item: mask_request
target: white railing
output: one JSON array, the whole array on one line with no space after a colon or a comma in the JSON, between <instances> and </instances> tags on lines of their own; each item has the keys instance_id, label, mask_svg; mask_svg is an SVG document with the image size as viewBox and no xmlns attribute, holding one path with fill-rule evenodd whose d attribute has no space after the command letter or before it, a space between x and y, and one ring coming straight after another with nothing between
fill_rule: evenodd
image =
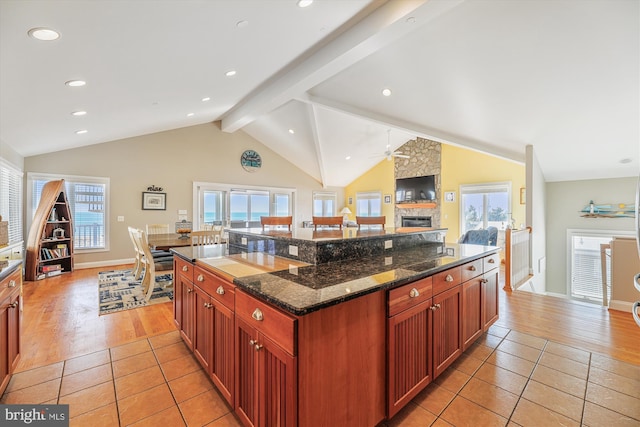
<instances>
[{"instance_id":1,"label":"white railing","mask_svg":"<svg viewBox=\"0 0 640 427\"><path fill-rule=\"evenodd\" d=\"M530 226L520 230L507 229L505 233L505 289L509 290L514 290L531 278L532 274L531 257L531 236L532 230Z\"/></svg>"}]
</instances>

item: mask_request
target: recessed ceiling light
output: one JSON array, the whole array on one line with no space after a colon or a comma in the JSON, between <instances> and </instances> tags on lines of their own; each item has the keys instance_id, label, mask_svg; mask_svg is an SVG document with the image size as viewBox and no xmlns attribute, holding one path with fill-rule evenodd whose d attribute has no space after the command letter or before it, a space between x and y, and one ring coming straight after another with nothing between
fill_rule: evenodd
<instances>
[{"instance_id":1,"label":"recessed ceiling light","mask_svg":"<svg viewBox=\"0 0 640 427\"><path fill-rule=\"evenodd\" d=\"M351 158L351 156L347 156L346 155L345 160L350 160Z\"/></svg>"},{"instance_id":2,"label":"recessed ceiling light","mask_svg":"<svg viewBox=\"0 0 640 427\"><path fill-rule=\"evenodd\" d=\"M624 158L620 160L620 163L623 164L627 164L632 162L632 159L630 158Z\"/></svg>"},{"instance_id":3,"label":"recessed ceiling light","mask_svg":"<svg viewBox=\"0 0 640 427\"><path fill-rule=\"evenodd\" d=\"M202 102L205 102L210 101L211 98L209 97L204 97L203 99L202 97Z\"/></svg>"},{"instance_id":4,"label":"recessed ceiling light","mask_svg":"<svg viewBox=\"0 0 640 427\"><path fill-rule=\"evenodd\" d=\"M225 76L230 77L235 76L236 74L236 70L230 70L225 73Z\"/></svg>"},{"instance_id":5,"label":"recessed ceiling light","mask_svg":"<svg viewBox=\"0 0 640 427\"><path fill-rule=\"evenodd\" d=\"M72 87L80 87L86 85L86 82L82 80L72 80L65 82L65 85Z\"/></svg>"},{"instance_id":6,"label":"recessed ceiling light","mask_svg":"<svg viewBox=\"0 0 640 427\"><path fill-rule=\"evenodd\" d=\"M391 93L392 93L390 89L386 88L382 90L382 94L387 97L391 95Z\"/></svg>"},{"instance_id":7,"label":"recessed ceiling light","mask_svg":"<svg viewBox=\"0 0 640 427\"><path fill-rule=\"evenodd\" d=\"M310 6L313 2L313 0L298 0L297 4L300 8L304 8Z\"/></svg>"},{"instance_id":8,"label":"recessed ceiling light","mask_svg":"<svg viewBox=\"0 0 640 427\"><path fill-rule=\"evenodd\" d=\"M288 132L291 134L295 134L295 130L293 129L288 129Z\"/></svg>"},{"instance_id":9,"label":"recessed ceiling light","mask_svg":"<svg viewBox=\"0 0 640 427\"><path fill-rule=\"evenodd\" d=\"M89 131L85 129L86 130L79 130L75 132L75 133L79 135L81 134L85 134Z\"/></svg>"},{"instance_id":10,"label":"recessed ceiling light","mask_svg":"<svg viewBox=\"0 0 640 427\"><path fill-rule=\"evenodd\" d=\"M87 114L87 112L85 111L75 111L71 113L74 116L83 116Z\"/></svg>"},{"instance_id":11,"label":"recessed ceiling light","mask_svg":"<svg viewBox=\"0 0 640 427\"><path fill-rule=\"evenodd\" d=\"M195 115L195 113L191 112L187 114L187 117L191 117Z\"/></svg>"},{"instance_id":12,"label":"recessed ceiling light","mask_svg":"<svg viewBox=\"0 0 640 427\"><path fill-rule=\"evenodd\" d=\"M249 22L245 20L241 20L237 22L236 25L239 28L244 28L248 26Z\"/></svg>"},{"instance_id":13,"label":"recessed ceiling light","mask_svg":"<svg viewBox=\"0 0 640 427\"><path fill-rule=\"evenodd\" d=\"M33 28L28 31L28 35L33 38L43 41L52 41L58 39L60 35L57 31L47 28L41 27Z\"/></svg>"}]
</instances>

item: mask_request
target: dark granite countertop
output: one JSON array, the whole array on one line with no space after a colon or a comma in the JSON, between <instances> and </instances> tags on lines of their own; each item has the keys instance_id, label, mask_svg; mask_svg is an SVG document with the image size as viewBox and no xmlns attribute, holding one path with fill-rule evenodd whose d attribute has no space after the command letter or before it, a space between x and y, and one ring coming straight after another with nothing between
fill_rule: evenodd
<instances>
[{"instance_id":1,"label":"dark granite countertop","mask_svg":"<svg viewBox=\"0 0 640 427\"><path fill-rule=\"evenodd\" d=\"M22 260L8 260L9 265L5 267L0 269L0 281L3 280L16 270L18 268L22 265Z\"/></svg>"},{"instance_id":2,"label":"dark granite countertop","mask_svg":"<svg viewBox=\"0 0 640 427\"><path fill-rule=\"evenodd\" d=\"M344 227L343 229L331 228L320 228L317 230L310 228L295 228L291 230L282 229L242 228L228 230L229 233L235 233L245 235L252 235L279 240L297 240L313 242L320 242L348 240L379 239L383 237L402 236L421 234L427 232L440 232L446 234L447 229L426 228L418 227L388 228L384 229L377 228L368 228L364 227L360 229L349 227Z\"/></svg>"},{"instance_id":3,"label":"dark granite countertop","mask_svg":"<svg viewBox=\"0 0 640 427\"><path fill-rule=\"evenodd\" d=\"M370 293L403 285L496 252L500 249L492 246L447 244L444 255L436 253L440 247L427 245L395 251L385 255L312 265L265 254L224 255L222 247L176 248L171 250L185 259L213 270L217 270L227 277L232 276L237 287L294 315L302 315ZM282 262L282 268L266 272L268 267L273 265L274 257ZM248 268L241 269L235 268L236 274L230 274L230 265L236 267L242 265Z\"/></svg>"}]
</instances>

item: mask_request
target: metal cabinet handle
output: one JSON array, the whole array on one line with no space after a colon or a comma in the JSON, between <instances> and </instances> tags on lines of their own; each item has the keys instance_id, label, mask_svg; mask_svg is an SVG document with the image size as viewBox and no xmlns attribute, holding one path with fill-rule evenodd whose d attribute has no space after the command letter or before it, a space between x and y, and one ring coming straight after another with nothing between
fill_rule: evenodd
<instances>
[{"instance_id":1,"label":"metal cabinet handle","mask_svg":"<svg viewBox=\"0 0 640 427\"><path fill-rule=\"evenodd\" d=\"M15 301L9 305L9 308L14 308L18 307L19 304L18 301Z\"/></svg>"},{"instance_id":2,"label":"metal cabinet handle","mask_svg":"<svg viewBox=\"0 0 640 427\"><path fill-rule=\"evenodd\" d=\"M205 308L209 308L209 309L213 307L214 306L210 303L206 303L205 301L204 306Z\"/></svg>"},{"instance_id":3,"label":"metal cabinet handle","mask_svg":"<svg viewBox=\"0 0 640 427\"><path fill-rule=\"evenodd\" d=\"M221 285L217 288L216 293L220 295L224 295L225 294L225 290L223 286Z\"/></svg>"},{"instance_id":4,"label":"metal cabinet handle","mask_svg":"<svg viewBox=\"0 0 640 427\"><path fill-rule=\"evenodd\" d=\"M412 288L410 291L409 296L412 298L418 297L420 295L419 291L415 288Z\"/></svg>"},{"instance_id":5,"label":"metal cabinet handle","mask_svg":"<svg viewBox=\"0 0 640 427\"><path fill-rule=\"evenodd\" d=\"M257 340L255 340L251 339L250 341L249 339L249 345L251 346L255 346L253 345L257 344Z\"/></svg>"},{"instance_id":6,"label":"metal cabinet handle","mask_svg":"<svg viewBox=\"0 0 640 427\"><path fill-rule=\"evenodd\" d=\"M8 284L8 287L11 288L16 286L16 281L14 280L10 280Z\"/></svg>"},{"instance_id":7,"label":"metal cabinet handle","mask_svg":"<svg viewBox=\"0 0 640 427\"><path fill-rule=\"evenodd\" d=\"M201 274L199 274L197 278L197 281L202 282L204 281L204 276Z\"/></svg>"},{"instance_id":8,"label":"metal cabinet handle","mask_svg":"<svg viewBox=\"0 0 640 427\"><path fill-rule=\"evenodd\" d=\"M188 267L189 266L184 265L182 268L183 273L184 272L187 272L189 270Z\"/></svg>"},{"instance_id":9,"label":"metal cabinet handle","mask_svg":"<svg viewBox=\"0 0 640 427\"><path fill-rule=\"evenodd\" d=\"M469 268L470 271L476 271L476 267L473 265L472 264Z\"/></svg>"},{"instance_id":10,"label":"metal cabinet handle","mask_svg":"<svg viewBox=\"0 0 640 427\"><path fill-rule=\"evenodd\" d=\"M258 351L264 346L261 345L256 343L255 346L255 350Z\"/></svg>"},{"instance_id":11,"label":"metal cabinet handle","mask_svg":"<svg viewBox=\"0 0 640 427\"><path fill-rule=\"evenodd\" d=\"M263 319L263 315L262 311L258 308L256 308L252 314L252 318L258 321L262 321Z\"/></svg>"},{"instance_id":12,"label":"metal cabinet handle","mask_svg":"<svg viewBox=\"0 0 640 427\"><path fill-rule=\"evenodd\" d=\"M187 288L187 292L189 293L193 292L193 289L189 288Z\"/></svg>"},{"instance_id":13,"label":"metal cabinet handle","mask_svg":"<svg viewBox=\"0 0 640 427\"><path fill-rule=\"evenodd\" d=\"M494 258L490 258L488 261L488 263L495 263L495 259Z\"/></svg>"},{"instance_id":14,"label":"metal cabinet handle","mask_svg":"<svg viewBox=\"0 0 640 427\"><path fill-rule=\"evenodd\" d=\"M454 279L453 278L451 275L447 274L446 278L445 276L445 281L448 282L453 282Z\"/></svg>"},{"instance_id":15,"label":"metal cabinet handle","mask_svg":"<svg viewBox=\"0 0 640 427\"><path fill-rule=\"evenodd\" d=\"M482 280L481 278L481 283L488 283L489 281L488 280L483 278Z\"/></svg>"},{"instance_id":16,"label":"metal cabinet handle","mask_svg":"<svg viewBox=\"0 0 640 427\"><path fill-rule=\"evenodd\" d=\"M437 307L436 306L432 306L428 308L433 311L437 310Z\"/></svg>"}]
</instances>

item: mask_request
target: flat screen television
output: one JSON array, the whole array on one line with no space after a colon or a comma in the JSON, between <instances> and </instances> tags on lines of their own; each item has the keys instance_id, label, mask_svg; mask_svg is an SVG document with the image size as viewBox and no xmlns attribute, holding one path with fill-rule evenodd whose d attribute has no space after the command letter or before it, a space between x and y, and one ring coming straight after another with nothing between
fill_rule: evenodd
<instances>
[{"instance_id":1,"label":"flat screen television","mask_svg":"<svg viewBox=\"0 0 640 427\"><path fill-rule=\"evenodd\" d=\"M396 179L396 203L427 202L432 202L436 200L436 196L435 175L427 175L429 176L424 176L408 178L400 178Z\"/></svg>"}]
</instances>

